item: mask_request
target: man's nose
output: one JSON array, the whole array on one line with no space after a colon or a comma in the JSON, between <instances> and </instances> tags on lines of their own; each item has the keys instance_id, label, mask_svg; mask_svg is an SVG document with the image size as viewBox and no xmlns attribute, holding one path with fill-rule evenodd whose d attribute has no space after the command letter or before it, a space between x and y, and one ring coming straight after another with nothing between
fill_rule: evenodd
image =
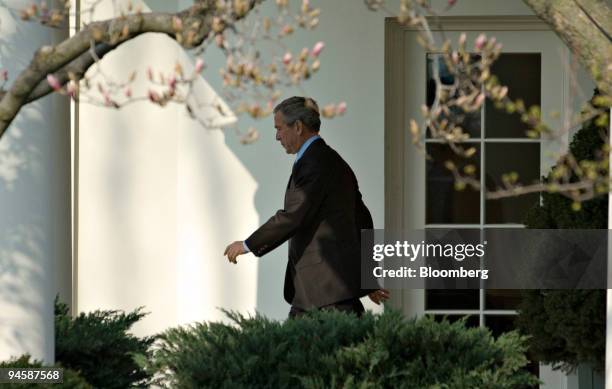
<instances>
[{"instance_id":1,"label":"man's nose","mask_svg":"<svg viewBox=\"0 0 612 389\"><path fill-rule=\"evenodd\" d=\"M279 141L281 140L279 132L277 130L276 135L276 140Z\"/></svg>"}]
</instances>

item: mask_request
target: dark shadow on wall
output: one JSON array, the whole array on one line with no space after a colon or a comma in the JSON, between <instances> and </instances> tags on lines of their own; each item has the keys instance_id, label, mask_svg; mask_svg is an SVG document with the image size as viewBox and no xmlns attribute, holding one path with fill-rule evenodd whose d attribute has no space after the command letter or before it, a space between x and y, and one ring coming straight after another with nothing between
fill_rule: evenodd
<instances>
[{"instance_id":1,"label":"dark shadow on wall","mask_svg":"<svg viewBox=\"0 0 612 389\"><path fill-rule=\"evenodd\" d=\"M52 241L52 233L53 221L48 218L51 214L48 181L46 165L51 164L46 160L50 155L40 148L48 139L49 133L39 128L41 124L40 119L44 112L38 104L22 111L0 143L1 147L0 155L20 155L19 169L12 172L10 180L0 177L0 298L5 309L0 315L2 334L8 338L0 339L1 343L8 345L11 350L38 351L41 346L46 350L53 350L53 340L43 334L39 334L41 339L33 339L31 331L45 325L52 326L54 289L54 257ZM40 340L44 341L44 345L37 344ZM32 325L37 319L41 322Z\"/></svg>"},{"instance_id":2,"label":"dark shadow on wall","mask_svg":"<svg viewBox=\"0 0 612 389\"><path fill-rule=\"evenodd\" d=\"M32 352L32 347L38 347L35 343L39 339L33 339L31 331L35 326L25 327L35 320L52 320L52 309L49 316L49 308L53 306L53 294L50 290L40 293L40 288L53 285L49 282L49 264L41 262L46 261L43 250L46 244L44 234L37 225L40 220L27 224L22 224L10 227L0 226L0 296L2 300L3 312L0 316L0 323L2 338L0 343L7 345L10 350L22 350ZM39 334L44 342L48 341L43 334ZM49 345L45 343L44 348L48 349Z\"/></svg>"},{"instance_id":3,"label":"dark shadow on wall","mask_svg":"<svg viewBox=\"0 0 612 389\"><path fill-rule=\"evenodd\" d=\"M264 223L279 210L283 208L284 194L287 183L290 176L294 156L287 156L283 148L275 139L275 131L273 127L272 118L268 118L254 124L260 129L260 139L255 144L247 146L240 144L238 137L228 133L225 139L226 145L239 159L257 181L257 189L253 203L259 217L258 225L253 227L252 232ZM283 287L288 256L288 249L286 243L266 255L256 259L258 268L256 310L270 317L279 319L287 317L289 306L283 299ZM245 240L249 235L241 237L232 237L231 240ZM248 128L250 124L241 123L239 128Z\"/></svg>"},{"instance_id":4,"label":"dark shadow on wall","mask_svg":"<svg viewBox=\"0 0 612 389\"><path fill-rule=\"evenodd\" d=\"M0 300L3 308L0 313L1 344L7 345L12 350L34 351L52 355L53 345L53 300L59 290L70 304L70 285L58 289L57 280L71 279L70 218L70 115L68 98L58 96L46 96L38 101L24 106L0 140ZM34 23L21 22L17 12L9 11L7 7L17 8L20 2L0 0L0 69L7 70L9 79L5 87L9 87L22 70L28 66L35 50L40 47L65 38L68 33L67 29L49 29Z\"/></svg>"}]
</instances>

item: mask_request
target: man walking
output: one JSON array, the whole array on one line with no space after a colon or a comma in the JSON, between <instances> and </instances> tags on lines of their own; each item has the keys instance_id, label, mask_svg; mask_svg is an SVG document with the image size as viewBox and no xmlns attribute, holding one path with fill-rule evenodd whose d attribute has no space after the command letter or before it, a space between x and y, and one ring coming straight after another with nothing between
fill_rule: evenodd
<instances>
[{"instance_id":1,"label":"man walking","mask_svg":"<svg viewBox=\"0 0 612 389\"><path fill-rule=\"evenodd\" d=\"M360 230L373 228L371 214L363 202L355 175L349 166L319 135L321 121L317 104L312 98L290 97L274 107L274 121L277 139L289 154L297 154L285 194L284 208L280 210L244 241L237 241L227 246L224 254L235 264L237 256L250 251L259 258L289 239L289 255L285 277L284 298L291 306L289 317L296 317L312 309L335 309L360 315L365 311L359 299L366 294L377 304L389 298L389 292L383 289L374 291L361 289L360 266Z\"/></svg>"}]
</instances>

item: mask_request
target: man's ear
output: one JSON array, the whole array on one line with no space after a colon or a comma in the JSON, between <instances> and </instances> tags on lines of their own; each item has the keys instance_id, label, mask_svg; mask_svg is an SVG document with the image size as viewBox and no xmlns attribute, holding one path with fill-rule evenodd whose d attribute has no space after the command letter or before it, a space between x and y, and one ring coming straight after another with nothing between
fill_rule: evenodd
<instances>
[{"instance_id":1,"label":"man's ear","mask_svg":"<svg viewBox=\"0 0 612 389\"><path fill-rule=\"evenodd\" d=\"M298 135L302 135L304 131L304 126L300 119L295 122L296 127L296 131Z\"/></svg>"}]
</instances>

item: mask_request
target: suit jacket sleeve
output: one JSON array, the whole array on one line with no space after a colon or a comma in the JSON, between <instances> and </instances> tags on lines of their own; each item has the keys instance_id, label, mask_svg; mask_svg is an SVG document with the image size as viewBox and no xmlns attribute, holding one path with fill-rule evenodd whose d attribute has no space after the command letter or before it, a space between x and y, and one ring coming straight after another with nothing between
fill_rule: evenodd
<instances>
[{"instance_id":1,"label":"suit jacket sleeve","mask_svg":"<svg viewBox=\"0 0 612 389\"><path fill-rule=\"evenodd\" d=\"M285 209L280 210L250 236L245 242L255 256L262 256L274 249L292 237L300 226L313 218L320 206L326 194L331 172L327 169L322 169L320 161L304 161L294 173L294 186L286 191Z\"/></svg>"},{"instance_id":2,"label":"suit jacket sleeve","mask_svg":"<svg viewBox=\"0 0 612 389\"><path fill-rule=\"evenodd\" d=\"M373 222L371 214L369 210L365 204L362 199L361 192L358 195L358 200L356 208L356 218L355 218L359 234L358 236L361 237L361 230L366 229L373 229Z\"/></svg>"}]
</instances>

